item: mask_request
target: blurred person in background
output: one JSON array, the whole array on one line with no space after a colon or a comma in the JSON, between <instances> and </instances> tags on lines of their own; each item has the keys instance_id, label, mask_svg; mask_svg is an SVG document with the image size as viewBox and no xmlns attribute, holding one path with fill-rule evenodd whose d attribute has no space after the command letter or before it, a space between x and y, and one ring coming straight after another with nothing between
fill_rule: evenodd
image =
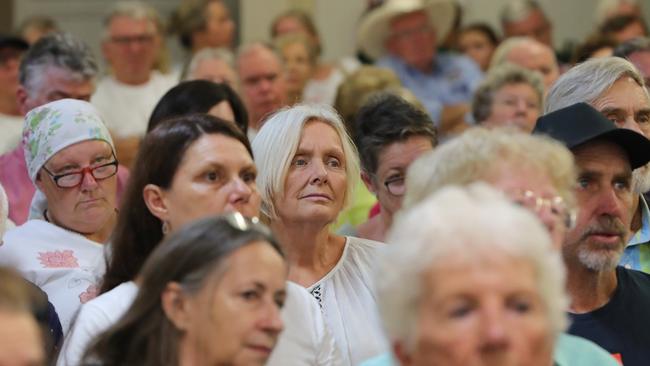
<instances>
[{"instance_id":1,"label":"blurred person in background","mask_svg":"<svg viewBox=\"0 0 650 366\"><path fill-rule=\"evenodd\" d=\"M237 91L240 89L239 81L235 71L234 56L230 50L223 48L205 48L193 55L188 65L186 74L180 79L185 80L196 80L198 79L211 81L215 83L222 83L226 84L231 88Z\"/></svg>"},{"instance_id":2,"label":"blurred person in background","mask_svg":"<svg viewBox=\"0 0 650 366\"><path fill-rule=\"evenodd\" d=\"M110 73L99 81L95 92L90 100L101 112L110 131L114 138L119 160L127 167L131 165L137 152L139 141L145 133L148 119L154 107L162 95L176 83L177 79L159 72L154 67L163 42L162 23L159 15L152 6L140 1L123 1L114 3L104 20L104 33L101 46L103 55L110 69Z\"/></svg>"},{"instance_id":3,"label":"blurred person in background","mask_svg":"<svg viewBox=\"0 0 650 366\"><path fill-rule=\"evenodd\" d=\"M560 75L558 63L553 49L538 41L532 38L524 37L515 37L504 40L495 51L491 62L490 69L506 63L511 63L533 71L539 72L542 76L545 87L545 93L548 91Z\"/></svg>"},{"instance_id":4,"label":"blurred person in background","mask_svg":"<svg viewBox=\"0 0 650 366\"><path fill-rule=\"evenodd\" d=\"M43 15L36 15L27 18L23 21L22 21L18 27L17 32L21 37L31 45L47 34L61 31L56 21L51 17Z\"/></svg>"},{"instance_id":5,"label":"blurred person in background","mask_svg":"<svg viewBox=\"0 0 650 366\"><path fill-rule=\"evenodd\" d=\"M455 46L458 50L475 61L484 73L489 67L492 56L500 41L495 32L487 23L475 23L462 28L459 32Z\"/></svg>"},{"instance_id":6,"label":"blurred person in background","mask_svg":"<svg viewBox=\"0 0 650 366\"><path fill-rule=\"evenodd\" d=\"M252 141L257 132L262 126L265 117L287 104L287 96L285 72L281 57L274 49L267 45L260 43L253 43L240 47L237 54L236 67L241 86L241 96L245 103L249 116L248 126L249 130L248 136Z\"/></svg>"},{"instance_id":7,"label":"blurred person in background","mask_svg":"<svg viewBox=\"0 0 650 366\"><path fill-rule=\"evenodd\" d=\"M505 38L518 37L529 37L534 39L552 49L553 49L553 31L552 24L537 1L533 0L510 0L501 9L500 17L503 34Z\"/></svg>"},{"instance_id":8,"label":"blurred person in background","mask_svg":"<svg viewBox=\"0 0 650 366\"><path fill-rule=\"evenodd\" d=\"M302 34L308 37L312 44L311 46L316 52L314 63L314 69L310 79L305 86L302 99L306 102L321 103L333 105L336 97L338 87L343 81L346 76L354 72L360 65L359 61L355 58L348 56L340 59L333 63L322 62L321 58L323 53L323 45L319 33L312 17L307 13L299 9L291 9L277 16L272 23L271 28L271 37L273 40L284 35L291 34Z\"/></svg>"},{"instance_id":9,"label":"blurred person in background","mask_svg":"<svg viewBox=\"0 0 650 366\"><path fill-rule=\"evenodd\" d=\"M597 25L601 25L611 18L621 15L637 15L642 14L642 8L639 0L599 0L595 9L595 20Z\"/></svg>"},{"instance_id":10,"label":"blurred person in background","mask_svg":"<svg viewBox=\"0 0 650 366\"><path fill-rule=\"evenodd\" d=\"M599 33L607 37L609 37L620 43L625 42L638 37L645 37L649 36L648 32L648 28L643 19L637 14L635 15L621 15L610 18L600 26Z\"/></svg>"},{"instance_id":11,"label":"blurred person in background","mask_svg":"<svg viewBox=\"0 0 650 366\"><path fill-rule=\"evenodd\" d=\"M4 35L0 35L0 129L2 132L0 139L0 154L4 154L16 148L20 144L22 130L23 118L17 99L17 92L19 84L19 67L22 56L30 46L23 39L11 36Z\"/></svg>"},{"instance_id":12,"label":"blurred person in background","mask_svg":"<svg viewBox=\"0 0 650 366\"><path fill-rule=\"evenodd\" d=\"M637 69L643 78L647 90L650 86L650 37L642 37L630 40L619 45L614 51L614 56L625 58L631 62Z\"/></svg>"},{"instance_id":13,"label":"blurred person in background","mask_svg":"<svg viewBox=\"0 0 650 366\"><path fill-rule=\"evenodd\" d=\"M545 91L543 82L540 74L523 68L516 65L507 63L493 69L488 74L475 93L472 105L472 111L475 121L479 124L489 128L502 127L513 127L528 133L532 132L536 122L543 110L544 95Z\"/></svg>"},{"instance_id":14,"label":"blurred person in background","mask_svg":"<svg viewBox=\"0 0 650 366\"><path fill-rule=\"evenodd\" d=\"M574 65L581 63L591 58L606 57L612 56L615 48L618 46L619 42L607 36L596 34L591 36L583 43L578 45L575 50L572 59L571 64Z\"/></svg>"},{"instance_id":15,"label":"blurred person in background","mask_svg":"<svg viewBox=\"0 0 650 366\"><path fill-rule=\"evenodd\" d=\"M281 55L283 60L286 80L287 99L290 104L298 103L304 100L304 93L306 85L312 77L316 67L317 54L312 42L304 35L299 34L289 34L278 37L274 42L275 47Z\"/></svg>"}]
</instances>

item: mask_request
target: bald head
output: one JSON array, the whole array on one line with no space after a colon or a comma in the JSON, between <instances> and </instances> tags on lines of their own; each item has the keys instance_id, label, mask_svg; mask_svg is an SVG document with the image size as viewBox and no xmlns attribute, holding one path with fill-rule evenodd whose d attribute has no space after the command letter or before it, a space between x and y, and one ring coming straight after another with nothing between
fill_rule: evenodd
<instances>
[{"instance_id":1,"label":"bald head","mask_svg":"<svg viewBox=\"0 0 650 366\"><path fill-rule=\"evenodd\" d=\"M526 38L516 43L505 56L504 61L518 65L527 69L537 71L542 74L545 86L547 90L556 81L559 76L559 70L556 58L553 50L549 47L533 39Z\"/></svg>"}]
</instances>

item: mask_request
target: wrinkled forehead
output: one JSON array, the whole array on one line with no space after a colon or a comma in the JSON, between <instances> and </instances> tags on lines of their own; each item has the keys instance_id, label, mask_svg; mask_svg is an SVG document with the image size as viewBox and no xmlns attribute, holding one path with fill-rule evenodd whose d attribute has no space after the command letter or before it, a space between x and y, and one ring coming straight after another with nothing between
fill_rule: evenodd
<instances>
[{"instance_id":1,"label":"wrinkled forehead","mask_svg":"<svg viewBox=\"0 0 650 366\"><path fill-rule=\"evenodd\" d=\"M62 165L74 163L83 163L87 164L89 160L94 160L98 158L108 158L112 156L113 150L111 146L108 142L101 140L84 140L66 147L55 153L46 163L48 165Z\"/></svg>"},{"instance_id":2,"label":"wrinkled forehead","mask_svg":"<svg viewBox=\"0 0 650 366\"><path fill-rule=\"evenodd\" d=\"M574 155L578 171L582 173L586 172L590 172L602 174L610 173L614 175L626 175L631 174L631 170L630 157L624 148L618 144L605 139L596 139L577 146L570 150Z\"/></svg>"}]
</instances>

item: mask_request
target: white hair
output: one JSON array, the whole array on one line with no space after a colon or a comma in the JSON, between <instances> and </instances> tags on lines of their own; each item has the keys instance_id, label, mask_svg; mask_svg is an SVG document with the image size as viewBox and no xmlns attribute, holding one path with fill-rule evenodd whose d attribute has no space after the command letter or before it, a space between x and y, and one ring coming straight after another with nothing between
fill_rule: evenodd
<instances>
[{"instance_id":1,"label":"white hair","mask_svg":"<svg viewBox=\"0 0 650 366\"><path fill-rule=\"evenodd\" d=\"M623 58L615 57L603 57L590 59L572 68L562 75L553 85L550 89L547 96L545 108L545 114L567 107L580 102L592 104L597 100L619 79L626 76L631 78L643 89L647 96L643 79L633 64Z\"/></svg>"},{"instance_id":2,"label":"white hair","mask_svg":"<svg viewBox=\"0 0 650 366\"><path fill-rule=\"evenodd\" d=\"M342 119L331 106L319 104L298 104L291 107L286 107L278 111L267 118L252 143L253 154L255 158L255 163L258 168L257 184L262 198L261 212L271 220L278 218L275 206L276 199L282 199L287 174L294 156L298 148L304 127L309 121L319 121L324 122L332 126L340 138L345 159L345 167L347 182L344 201L346 205L350 202L360 174L359 161L356 149L351 139L347 133Z\"/></svg>"},{"instance_id":3,"label":"white hair","mask_svg":"<svg viewBox=\"0 0 650 366\"><path fill-rule=\"evenodd\" d=\"M523 36L518 36L516 37L511 37L503 41L499 45L495 50L491 59L488 72L489 72L496 68L505 64L510 63L508 60L508 56L513 49L529 44L541 44L541 43L532 38Z\"/></svg>"},{"instance_id":4,"label":"white hair","mask_svg":"<svg viewBox=\"0 0 650 366\"><path fill-rule=\"evenodd\" d=\"M235 72L234 57L233 53L229 50L225 48L204 48L197 52L191 59L189 64L187 68L186 74L189 78L193 74L200 63L206 60L210 60L214 59L219 60L223 62Z\"/></svg>"},{"instance_id":5,"label":"white hair","mask_svg":"<svg viewBox=\"0 0 650 366\"><path fill-rule=\"evenodd\" d=\"M149 20L153 25L155 33L160 35L163 31L164 25L162 19L156 9L147 3L142 1L134 0L126 1L122 0L115 3L104 17L104 30L103 37L105 40L110 38L109 28L112 20L117 17L122 16L128 17L137 20Z\"/></svg>"},{"instance_id":6,"label":"white hair","mask_svg":"<svg viewBox=\"0 0 650 366\"><path fill-rule=\"evenodd\" d=\"M556 337L567 325L565 310L569 303L565 288L565 271L560 252L552 249L551 239L547 231L535 216L527 210L511 203L501 194L484 184L476 184L465 188L447 187L416 206L399 214L388 235L387 245L379 257L375 268L379 310L390 341L404 343L408 348L413 346L418 325L418 307L423 294L423 274L451 258L464 260L464 265L475 265L488 253L525 260L534 266L539 294L546 309L552 337Z\"/></svg>"},{"instance_id":7,"label":"white hair","mask_svg":"<svg viewBox=\"0 0 650 366\"><path fill-rule=\"evenodd\" d=\"M529 16L533 11L539 10L546 17L543 10L540 6L537 1L531 0L511 0L502 7L500 15L500 19L503 25L505 23L517 22L523 20Z\"/></svg>"}]
</instances>

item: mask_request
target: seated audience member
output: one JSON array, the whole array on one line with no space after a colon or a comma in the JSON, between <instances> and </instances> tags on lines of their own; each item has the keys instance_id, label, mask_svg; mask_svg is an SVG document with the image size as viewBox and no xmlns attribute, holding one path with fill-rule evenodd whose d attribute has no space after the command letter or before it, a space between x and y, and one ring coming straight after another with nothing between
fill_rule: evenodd
<instances>
[{"instance_id":1,"label":"seated audience member","mask_svg":"<svg viewBox=\"0 0 650 366\"><path fill-rule=\"evenodd\" d=\"M552 49L553 43L552 24L537 1L533 0L510 0L502 7L500 15L501 24L503 32L505 38L522 37L529 37L546 46Z\"/></svg>"},{"instance_id":2,"label":"seated audience member","mask_svg":"<svg viewBox=\"0 0 650 366\"><path fill-rule=\"evenodd\" d=\"M381 5L373 9L364 16L360 25L357 38L360 47L364 53L377 60L377 66L390 68L397 74L405 87L411 90L423 104L442 135L461 131L466 127L465 119L473 91L482 78L482 73L476 64L467 58L449 53L437 53L436 46L444 40L452 25L456 8L451 1L427 1L421 0L405 2L398 0L387 0Z\"/></svg>"},{"instance_id":3,"label":"seated audience member","mask_svg":"<svg viewBox=\"0 0 650 366\"><path fill-rule=\"evenodd\" d=\"M538 71L542 76L546 91L552 86L559 76L559 67L554 53L552 49L544 44L530 38L515 37L506 40L502 42L494 53L490 67L490 70L505 63L512 63L532 71Z\"/></svg>"},{"instance_id":4,"label":"seated audience member","mask_svg":"<svg viewBox=\"0 0 650 366\"><path fill-rule=\"evenodd\" d=\"M20 61L22 56L29 46L25 41L19 38L5 35L0 35L0 130L2 133L0 136L0 154L4 154L12 150L18 146L21 139L23 116L20 110L17 100L17 91L19 84L18 74Z\"/></svg>"},{"instance_id":5,"label":"seated audience member","mask_svg":"<svg viewBox=\"0 0 650 366\"><path fill-rule=\"evenodd\" d=\"M354 141L359 151L361 166L361 177L367 189L375 195L380 205L380 212L358 227L354 236L383 242L388 231L392 224L394 215L400 209L405 189L405 180L406 172L411 163L424 153L432 150L437 144L436 132L433 123L426 113L403 99L389 92L381 92L372 96L358 111L355 123Z\"/></svg>"},{"instance_id":6,"label":"seated audience member","mask_svg":"<svg viewBox=\"0 0 650 366\"><path fill-rule=\"evenodd\" d=\"M457 41L456 48L461 52L476 62L483 72L488 70L492 56L500 41L493 29L487 23L475 23L464 27L460 30Z\"/></svg>"},{"instance_id":7,"label":"seated audience member","mask_svg":"<svg viewBox=\"0 0 650 366\"><path fill-rule=\"evenodd\" d=\"M35 313L35 288L12 270L0 267L0 321L2 325L0 329L0 365L26 365L43 366L49 364L47 346L49 335L43 331Z\"/></svg>"},{"instance_id":8,"label":"seated audience member","mask_svg":"<svg viewBox=\"0 0 650 366\"><path fill-rule=\"evenodd\" d=\"M530 133L542 111L545 91L541 75L513 64L505 64L491 70L476 91L472 104L472 112L474 119L477 123L489 128L500 127L513 127L525 132Z\"/></svg>"},{"instance_id":9,"label":"seated audience member","mask_svg":"<svg viewBox=\"0 0 650 366\"><path fill-rule=\"evenodd\" d=\"M500 194L482 184L475 184L466 188L450 187L444 188L401 214L393 226L388 239L389 244L380 257L375 271L380 312L391 341L395 362L389 357L366 363L362 366L415 365L491 365L510 366L519 365L536 366L617 365L616 361L605 352L586 340L562 334L567 322L564 312L566 305L565 272L559 252L553 249L549 235L531 213L510 203ZM558 358L557 347L563 343L576 355L573 359Z\"/></svg>"},{"instance_id":10,"label":"seated audience member","mask_svg":"<svg viewBox=\"0 0 650 366\"><path fill-rule=\"evenodd\" d=\"M274 43L276 48L281 55L284 63L287 95L287 101L291 104L300 102L304 100L303 94L306 86L315 71L317 55L316 49L311 41L304 34L286 34L275 39Z\"/></svg>"},{"instance_id":11,"label":"seated audience member","mask_svg":"<svg viewBox=\"0 0 650 366\"><path fill-rule=\"evenodd\" d=\"M143 141L130 184L113 240L112 249L102 287L102 294L82 307L70 335L66 340L57 364L62 365L78 364L88 344L99 334L115 323L126 311L138 293L143 280L138 274L146 260L163 239L191 221L212 215L236 211L250 218L259 215L260 197L255 184L256 171L248 141L245 136L230 123L208 115L191 115L159 122ZM281 365L289 354L297 362L309 364L309 360L318 359L325 365L336 365L338 350L326 330L317 304L306 291L296 284L288 283L287 290L289 296L283 315L286 327L269 365Z\"/></svg>"},{"instance_id":12,"label":"seated audience member","mask_svg":"<svg viewBox=\"0 0 650 366\"><path fill-rule=\"evenodd\" d=\"M638 13L633 15L622 15L613 17L604 22L599 29L600 34L611 38L620 43L625 42L640 37L645 37L649 36L647 26Z\"/></svg>"},{"instance_id":13,"label":"seated audience member","mask_svg":"<svg viewBox=\"0 0 650 366\"><path fill-rule=\"evenodd\" d=\"M29 44L32 45L44 36L51 33L60 32L60 28L54 19L48 16L42 15L37 15L26 18L18 27L17 33Z\"/></svg>"},{"instance_id":14,"label":"seated audience member","mask_svg":"<svg viewBox=\"0 0 650 366\"><path fill-rule=\"evenodd\" d=\"M17 93L20 110L23 116L32 109L52 101L65 98L72 98L88 101L94 89L94 83L97 72L97 65L90 49L85 43L67 33L55 33L45 36L33 45L25 54L20 62L19 77L20 84ZM35 188L28 174L28 168L26 164L24 148L22 144L7 154L0 156L0 182L5 188L9 202L9 218L17 225L23 224L28 218L30 205L35 192ZM118 166L118 200L128 178L128 170L122 166Z\"/></svg>"},{"instance_id":15,"label":"seated audience member","mask_svg":"<svg viewBox=\"0 0 650 366\"><path fill-rule=\"evenodd\" d=\"M640 37L620 44L614 51L614 56L625 58L633 64L637 69L642 77L643 77L646 89L650 88L650 37Z\"/></svg>"},{"instance_id":16,"label":"seated audience member","mask_svg":"<svg viewBox=\"0 0 650 366\"><path fill-rule=\"evenodd\" d=\"M148 133L165 120L195 113L202 113L209 114L227 121L232 122L243 132L247 132L248 115L243 103L235 91L226 84L219 84L204 80L195 80L182 82L168 91L159 101L151 115L147 129Z\"/></svg>"},{"instance_id":17,"label":"seated audience member","mask_svg":"<svg viewBox=\"0 0 650 366\"><path fill-rule=\"evenodd\" d=\"M618 44L618 42L611 38L600 34L596 34L591 36L583 43L578 46L575 50L571 62L573 65L581 63L591 58L607 57L612 56L614 49Z\"/></svg>"},{"instance_id":18,"label":"seated audience member","mask_svg":"<svg viewBox=\"0 0 650 366\"><path fill-rule=\"evenodd\" d=\"M406 181L406 194L402 205L407 209L420 202L431 194L448 185L467 185L480 181L487 183L501 191L514 202L528 208L538 216L548 229L556 248L560 247L567 229L571 224L574 198L572 190L575 183L575 170L572 157L569 151L560 144L551 139L531 135L514 130L473 128L415 161L408 170Z\"/></svg>"},{"instance_id":19,"label":"seated audience member","mask_svg":"<svg viewBox=\"0 0 650 366\"><path fill-rule=\"evenodd\" d=\"M635 15L642 14L642 9L639 0L599 0L595 9L595 18L596 24L600 25L613 17L623 15Z\"/></svg>"},{"instance_id":20,"label":"seated audience member","mask_svg":"<svg viewBox=\"0 0 650 366\"><path fill-rule=\"evenodd\" d=\"M266 228L237 213L222 217L203 219L179 230L154 250L142 268L140 290L124 316L97 339L86 353L83 364L120 365L264 365L271 354L283 328L281 312L287 297L286 290L287 265L279 246Z\"/></svg>"},{"instance_id":21,"label":"seated audience member","mask_svg":"<svg viewBox=\"0 0 650 366\"><path fill-rule=\"evenodd\" d=\"M204 48L193 56L189 63L186 75L181 79L188 80L208 80L217 83L222 83L226 84L231 88L235 90L239 90L239 82L236 74L234 70L234 56L230 50L223 48Z\"/></svg>"},{"instance_id":22,"label":"seated audience member","mask_svg":"<svg viewBox=\"0 0 650 366\"><path fill-rule=\"evenodd\" d=\"M568 70L549 91L545 107L546 114L580 102L586 102L598 110L619 127L643 133L646 137L650 137L650 100L644 86L643 78L629 61L616 57L609 57L589 60ZM635 195L634 212L631 229L632 234L621 260L621 266L650 273L650 213L642 193L650 191L650 164L633 171L634 189L639 195Z\"/></svg>"},{"instance_id":23,"label":"seated audience member","mask_svg":"<svg viewBox=\"0 0 650 366\"><path fill-rule=\"evenodd\" d=\"M223 48L228 49L232 47L235 33L235 23L232 19L228 8L223 0L201 0L197 1L182 1L172 16L172 22L179 36L181 46L193 55L206 48Z\"/></svg>"},{"instance_id":24,"label":"seated audience member","mask_svg":"<svg viewBox=\"0 0 650 366\"><path fill-rule=\"evenodd\" d=\"M305 86L302 97L305 102L333 105L336 97L338 88L348 74L351 74L361 66L359 61L352 57L345 57L339 60L335 63L326 63L319 60L323 50L323 46L317 29L312 18L305 12L299 9L290 9L276 17L271 26L271 36L274 40L279 37L289 34L303 34L309 38L316 53L314 71L310 79Z\"/></svg>"},{"instance_id":25,"label":"seated audience member","mask_svg":"<svg viewBox=\"0 0 650 366\"><path fill-rule=\"evenodd\" d=\"M34 218L5 234L4 243L0 248L0 264L14 267L27 279L44 290L56 308L65 334L79 306L97 295L99 281L104 272L104 243L108 242L117 219L116 194L118 164L111 138L96 109L87 102L71 99L63 99L33 109L26 117L24 133L25 157L30 179L38 189L31 207Z\"/></svg>"},{"instance_id":26,"label":"seated audience member","mask_svg":"<svg viewBox=\"0 0 650 366\"><path fill-rule=\"evenodd\" d=\"M122 1L114 4L104 20L104 38L102 42L102 52L111 72L97 83L97 89L90 100L104 116L106 124L115 140L118 157L126 167L130 166L135 158L139 141L146 131L147 122L152 110L162 95L175 84L178 80L154 70L156 61L163 41L160 17L152 6L138 1Z\"/></svg>"},{"instance_id":27,"label":"seated audience member","mask_svg":"<svg viewBox=\"0 0 650 366\"><path fill-rule=\"evenodd\" d=\"M650 319L647 315L647 310L650 306L650 275L617 265L625 248L630 231L635 193L633 191L632 170L642 166L650 161L650 141L637 132L619 128L602 114L584 102L551 112L538 120L534 133L547 134L565 144L574 155L578 171L576 197L578 212L575 226L568 231L562 247L562 252L568 272L567 288L570 296L569 310L572 322L568 332L592 340L610 353L626 366L646 365L650 355L650 350L647 346L650 342Z\"/></svg>"},{"instance_id":28,"label":"seated audience member","mask_svg":"<svg viewBox=\"0 0 650 366\"><path fill-rule=\"evenodd\" d=\"M263 219L268 222L285 249L289 264L289 279L305 287L320 303L326 323L343 353L343 363L353 365L387 350L377 313L371 271L375 256L382 244L374 241L336 235L331 230L331 226L345 205L352 199L353 189L359 176L359 165L356 150L341 119L331 108L324 105L297 105L278 111L267 119L253 142L253 150L259 172L257 180L262 198Z\"/></svg>"},{"instance_id":29,"label":"seated audience member","mask_svg":"<svg viewBox=\"0 0 650 366\"><path fill-rule=\"evenodd\" d=\"M287 98L283 64L279 55L273 48L261 43L254 43L240 47L237 54L236 67L241 86L241 96L245 103L249 116L248 126L249 130L249 139L253 139L256 133L261 127L265 117L285 105Z\"/></svg>"}]
</instances>

